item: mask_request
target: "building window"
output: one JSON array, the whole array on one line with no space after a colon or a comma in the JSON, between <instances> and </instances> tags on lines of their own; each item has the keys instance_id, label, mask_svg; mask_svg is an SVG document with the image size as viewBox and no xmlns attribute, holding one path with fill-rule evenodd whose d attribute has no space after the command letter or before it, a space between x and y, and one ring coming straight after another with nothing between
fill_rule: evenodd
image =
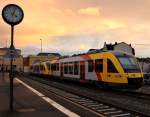
<instances>
[{"instance_id":1,"label":"building window","mask_svg":"<svg viewBox=\"0 0 150 117\"><path fill-rule=\"evenodd\" d=\"M89 60L88 63L88 72L93 72L93 67L94 63L93 65L93 60Z\"/></svg>"},{"instance_id":2,"label":"building window","mask_svg":"<svg viewBox=\"0 0 150 117\"><path fill-rule=\"evenodd\" d=\"M79 69L79 62L74 62L74 75L78 75Z\"/></svg>"},{"instance_id":3,"label":"building window","mask_svg":"<svg viewBox=\"0 0 150 117\"><path fill-rule=\"evenodd\" d=\"M110 73L118 73L117 69L116 68L112 62L111 60L107 59L107 71Z\"/></svg>"},{"instance_id":4,"label":"building window","mask_svg":"<svg viewBox=\"0 0 150 117\"><path fill-rule=\"evenodd\" d=\"M95 60L95 71L98 72L103 72L103 59L99 59Z\"/></svg>"}]
</instances>

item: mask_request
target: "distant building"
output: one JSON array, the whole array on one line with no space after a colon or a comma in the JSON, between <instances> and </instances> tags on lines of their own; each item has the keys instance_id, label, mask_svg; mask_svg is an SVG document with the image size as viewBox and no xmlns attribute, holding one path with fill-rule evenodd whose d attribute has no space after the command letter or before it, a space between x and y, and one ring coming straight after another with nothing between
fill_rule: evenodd
<instances>
[{"instance_id":1,"label":"distant building","mask_svg":"<svg viewBox=\"0 0 150 117\"><path fill-rule=\"evenodd\" d=\"M53 60L53 59L61 57L62 56L58 53L40 53L36 55L29 55L29 56L24 58L23 60L24 72L28 72L31 65L37 62L41 62L46 61Z\"/></svg>"},{"instance_id":2,"label":"distant building","mask_svg":"<svg viewBox=\"0 0 150 117\"><path fill-rule=\"evenodd\" d=\"M36 55L39 56L51 56L60 57L62 56L58 53L40 53Z\"/></svg>"},{"instance_id":3,"label":"distant building","mask_svg":"<svg viewBox=\"0 0 150 117\"><path fill-rule=\"evenodd\" d=\"M145 73L150 73L150 58L137 58L141 67L142 71Z\"/></svg>"},{"instance_id":4,"label":"distant building","mask_svg":"<svg viewBox=\"0 0 150 117\"><path fill-rule=\"evenodd\" d=\"M150 58L137 58L141 67L142 71L144 74L144 81L146 82L150 82Z\"/></svg>"},{"instance_id":5,"label":"distant building","mask_svg":"<svg viewBox=\"0 0 150 117\"><path fill-rule=\"evenodd\" d=\"M0 48L0 71L1 71L3 66L4 70L10 70L10 58L9 60L7 53L8 55L8 52L9 48ZM21 50L17 49L18 57L14 59L13 64L13 66L14 70L18 71L22 71L23 69L23 58L21 54Z\"/></svg>"},{"instance_id":6,"label":"distant building","mask_svg":"<svg viewBox=\"0 0 150 117\"><path fill-rule=\"evenodd\" d=\"M103 50L111 50L122 51L130 54L135 55L135 51L133 47L132 48L131 44L128 44L124 42L119 43L115 42L115 44L106 44L106 41L104 44Z\"/></svg>"},{"instance_id":7,"label":"distant building","mask_svg":"<svg viewBox=\"0 0 150 117\"><path fill-rule=\"evenodd\" d=\"M135 55L135 51L133 47L132 48L131 44L128 44L124 42L119 43L115 42L115 44L106 44L106 43L105 41L103 48L99 49L91 49L87 52L90 53L91 53L99 51L105 51L112 50L125 52L130 54Z\"/></svg>"}]
</instances>

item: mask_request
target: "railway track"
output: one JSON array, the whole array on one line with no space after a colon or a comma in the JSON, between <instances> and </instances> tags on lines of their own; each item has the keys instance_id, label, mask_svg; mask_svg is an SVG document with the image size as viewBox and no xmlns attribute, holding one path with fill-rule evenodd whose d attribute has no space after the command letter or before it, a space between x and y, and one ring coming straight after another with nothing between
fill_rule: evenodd
<instances>
[{"instance_id":1,"label":"railway track","mask_svg":"<svg viewBox=\"0 0 150 117\"><path fill-rule=\"evenodd\" d=\"M51 93L52 93L60 98L62 98L76 105L81 107L94 113L100 116L107 117L139 117L150 116L150 115L134 110L129 109L125 109L121 107L115 105L115 106L111 104L105 103L102 101L96 99L92 99L94 98L87 95L79 94L76 92L64 91L64 89L59 87L53 86L48 82L46 80L34 78L35 77L28 76L31 80L36 81L38 85L42 86L43 89L49 91Z\"/></svg>"},{"instance_id":2,"label":"railway track","mask_svg":"<svg viewBox=\"0 0 150 117\"><path fill-rule=\"evenodd\" d=\"M142 92L144 91L134 90L128 90L130 89L124 90L122 90L118 89L120 90L116 89L108 89L110 90L105 89L105 91L119 95L120 94L121 95L125 95L131 97L138 98L136 99L141 99L147 101L145 100L150 101L150 93L146 93L146 91Z\"/></svg>"},{"instance_id":3,"label":"railway track","mask_svg":"<svg viewBox=\"0 0 150 117\"><path fill-rule=\"evenodd\" d=\"M100 88L101 89L108 92L109 93L113 93L119 95L117 94L123 95L121 94L128 96L136 98L145 100L150 101L150 93L147 93L136 90L125 90L111 89L112 88L108 89L105 89L101 87L95 87L95 85L93 86L90 85L88 88L95 90L98 90L98 92ZM39 80L43 82L44 83L48 84L46 79L42 78L44 79L39 78L41 79L37 79L31 76L27 76L34 80L40 81ZM56 80L53 82L58 82Z\"/></svg>"},{"instance_id":4,"label":"railway track","mask_svg":"<svg viewBox=\"0 0 150 117\"><path fill-rule=\"evenodd\" d=\"M130 96L135 98L142 99L146 101L146 100L149 101L150 101L150 94L137 91L117 91L120 93L124 93L124 95Z\"/></svg>"}]
</instances>

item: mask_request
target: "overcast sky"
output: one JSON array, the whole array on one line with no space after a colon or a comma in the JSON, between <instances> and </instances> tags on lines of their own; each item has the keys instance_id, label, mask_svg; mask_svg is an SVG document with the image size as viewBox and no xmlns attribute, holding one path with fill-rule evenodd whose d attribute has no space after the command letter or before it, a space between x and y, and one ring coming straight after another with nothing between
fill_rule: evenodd
<instances>
[{"instance_id":1,"label":"overcast sky","mask_svg":"<svg viewBox=\"0 0 150 117\"><path fill-rule=\"evenodd\" d=\"M10 3L14 3L19 5L23 8L25 15L23 22L15 27L15 48L21 48L23 55L33 54L37 54L40 50L40 39L44 40L43 41L43 52L58 52L64 54L73 54L87 51L91 48L102 48L104 43L105 42L109 43L122 42L122 41L132 45L135 49L137 57L150 57L150 0L0 0L0 12L4 6ZM0 16L0 47L6 46L6 40L8 47L10 44L10 27L3 20ZM145 44L143 45L137 45L139 44Z\"/></svg>"}]
</instances>

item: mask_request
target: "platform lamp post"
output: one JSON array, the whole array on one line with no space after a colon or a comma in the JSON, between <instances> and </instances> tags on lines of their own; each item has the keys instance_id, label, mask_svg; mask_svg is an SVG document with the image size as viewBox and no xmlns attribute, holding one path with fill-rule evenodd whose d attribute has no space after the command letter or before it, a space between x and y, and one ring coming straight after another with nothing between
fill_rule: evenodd
<instances>
[{"instance_id":1,"label":"platform lamp post","mask_svg":"<svg viewBox=\"0 0 150 117\"><path fill-rule=\"evenodd\" d=\"M21 9L18 5L14 4L9 4L5 6L2 11L2 16L5 22L11 26L11 44L7 54L8 54L8 55L10 59L10 75L9 73L10 81L10 110L13 111L13 78L14 80L13 73L13 60L17 54L17 52L14 46L14 26L18 24L23 20L24 16L24 14L22 8Z\"/></svg>"},{"instance_id":2,"label":"platform lamp post","mask_svg":"<svg viewBox=\"0 0 150 117\"><path fill-rule=\"evenodd\" d=\"M42 39L40 39L41 41L41 54L42 52Z\"/></svg>"}]
</instances>

